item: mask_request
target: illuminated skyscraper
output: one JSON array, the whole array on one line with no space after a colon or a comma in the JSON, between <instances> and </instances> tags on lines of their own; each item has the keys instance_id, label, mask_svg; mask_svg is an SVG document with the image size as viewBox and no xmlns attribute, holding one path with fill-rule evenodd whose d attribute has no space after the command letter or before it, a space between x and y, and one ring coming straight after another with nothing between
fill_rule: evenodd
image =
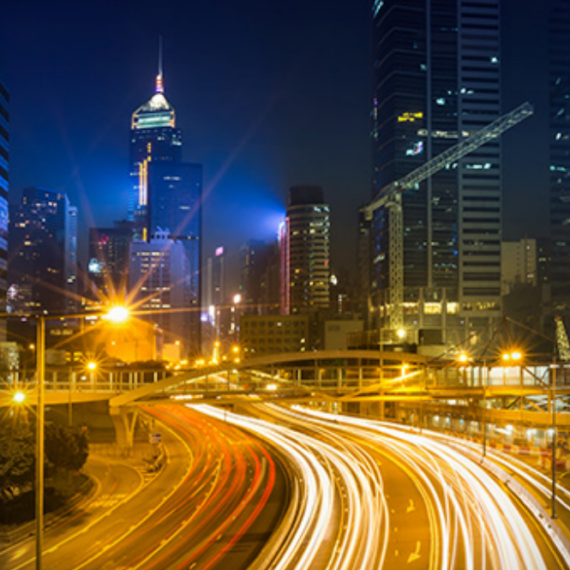
<instances>
[{"instance_id":1,"label":"illuminated skyscraper","mask_svg":"<svg viewBox=\"0 0 570 570\"><path fill-rule=\"evenodd\" d=\"M136 221L138 226L148 231L147 211L148 207L148 174L150 162L169 162L180 161L182 157L182 135L180 130L175 127L176 119L174 109L167 100L164 94L162 68L161 63L156 80L155 93L150 100L135 111L132 116L130 146L130 172L132 180L132 189L129 197L128 212L128 220Z\"/></svg>"},{"instance_id":2,"label":"illuminated skyscraper","mask_svg":"<svg viewBox=\"0 0 570 570\"><path fill-rule=\"evenodd\" d=\"M324 201L323 189L319 186L295 186L290 189L285 224L281 233L281 310L283 314L308 313L329 308L330 254L330 231L329 206Z\"/></svg>"},{"instance_id":3,"label":"illuminated skyscraper","mask_svg":"<svg viewBox=\"0 0 570 570\"><path fill-rule=\"evenodd\" d=\"M0 80L0 312L6 312L7 274L8 242L8 195L9 187L8 182L9 160L9 153L10 149L9 140L9 93ZM2 319L0 323L0 342L5 340L6 336L6 330L5 323Z\"/></svg>"},{"instance_id":4,"label":"illuminated skyscraper","mask_svg":"<svg viewBox=\"0 0 570 570\"><path fill-rule=\"evenodd\" d=\"M133 184L128 216L139 230L138 235L144 241L148 241L154 233L168 231L168 239L175 241L183 246L187 259L183 282L176 285L183 288L184 295L176 297L176 306L172 306L173 311L183 312L187 336L185 344L188 353L197 353L200 349L200 318L201 296L200 276L201 272L202 165L182 162L182 135L175 123L175 111L164 95L161 61L154 95L147 103L136 110L132 117L131 138L131 172Z\"/></svg>"},{"instance_id":5,"label":"illuminated skyscraper","mask_svg":"<svg viewBox=\"0 0 570 570\"><path fill-rule=\"evenodd\" d=\"M111 228L90 228L89 237L89 252L88 275L96 290L95 296L99 298L102 293L110 298L116 295L120 298L125 295L128 283L129 261L129 249L135 229L133 222L121 221L123 222L115 222L115 226Z\"/></svg>"},{"instance_id":6,"label":"illuminated skyscraper","mask_svg":"<svg viewBox=\"0 0 570 570\"><path fill-rule=\"evenodd\" d=\"M10 300L14 309L27 313L33 313L44 310L53 313L72 312L75 306L74 297L77 286L76 278L77 270L74 264L76 260L76 208L70 205L66 194L39 187L31 187L23 190L21 204L14 210L10 223L10 285L14 298Z\"/></svg>"},{"instance_id":7,"label":"illuminated skyscraper","mask_svg":"<svg viewBox=\"0 0 570 570\"><path fill-rule=\"evenodd\" d=\"M159 326L164 336L164 342L170 344L178 342L187 350L188 334L188 313L178 310L186 304L187 289L185 279L188 274L187 257L182 243L168 238L170 232L158 230L149 241L135 240L131 243L130 256L129 289L136 292L135 302L139 303L142 311L151 310L154 314L142 318L146 318Z\"/></svg>"},{"instance_id":8,"label":"illuminated skyscraper","mask_svg":"<svg viewBox=\"0 0 570 570\"><path fill-rule=\"evenodd\" d=\"M550 203L550 215L551 236L550 252L551 258L549 270L552 293L552 308L555 315L570 316L570 45L568 39L570 35L570 0L558 0L550 14L549 25L549 99Z\"/></svg>"},{"instance_id":9,"label":"illuminated skyscraper","mask_svg":"<svg viewBox=\"0 0 570 570\"><path fill-rule=\"evenodd\" d=\"M408 173L500 116L500 0L376 0L373 4L373 48L374 86L373 109L374 192ZM501 314L500 280L501 206L501 141L496 139L403 194L404 248L404 294L406 327L446 328L455 320L455 326L463 326L463 319L469 316L472 326L482 325ZM389 301L389 209L382 208L376 212L372 229L372 288L374 305L385 316Z\"/></svg>"}]
</instances>

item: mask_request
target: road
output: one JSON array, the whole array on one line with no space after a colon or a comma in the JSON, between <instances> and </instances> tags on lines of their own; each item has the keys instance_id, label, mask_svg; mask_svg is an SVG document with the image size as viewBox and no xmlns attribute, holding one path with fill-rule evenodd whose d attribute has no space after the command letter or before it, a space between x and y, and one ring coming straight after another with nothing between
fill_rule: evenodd
<instances>
[{"instance_id":1,"label":"road","mask_svg":"<svg viewBox=\"0 0 570 570\"><path fill-rule=\"evenodd\" d=\"M544 530L523 506L523 502L475 460L436 437L426 436L372 421L299 409L291 410L272 405L257 405L250 408L249 414L259 416L228 415L227 420L251 431L281 449L298 468L298 517L307 516L306 526L283 523L276 534L281 537L282 547L275 546L275 568L384 568L400 570L403 564L414 568L469 569L481 568L548 569L567 567ZM197 408L215 417L220 411L206 406Z\"/></svg>"},{"instance_id":2,"label":"road","mask_svg":"<svg viewBox=\"0 0 570 570\"><path fill-rule=\"evenodd\" d=\"M212 420L181 406L163 406L144 410L168 428L161 431L168 453L168 464L156 478L144 485L139 474L125 473L126 466L111 464L101 467L109 472L109 480L99 498L71 522L46 530L43 566L47 569L69 570L213 568L246 568L261 550L282 512L284 481L272 455L263 448L255 438L222 421ZM34 568L33 540L0 554L0 567L13 570ZM134 487L126 482L136 476L140 482ZM117 479L115 488L110 479Z\"/></svg>"}]
</instances>

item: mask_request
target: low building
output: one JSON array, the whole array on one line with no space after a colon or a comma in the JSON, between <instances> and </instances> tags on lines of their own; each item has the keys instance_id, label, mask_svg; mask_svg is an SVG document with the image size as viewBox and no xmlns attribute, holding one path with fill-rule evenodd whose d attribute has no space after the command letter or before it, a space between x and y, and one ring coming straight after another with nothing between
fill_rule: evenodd
<instances>
[{"instance_id":1,"label":"low building","mask_svg":"<svg viewBox=\"0 0 570 570\"><path fill-rule=\"evenodd\" d=\"M293 352L303 352L310 347L309 330L309 317L305 315L242 315L241 320L240 337L244 358L250 358L270 354Z\"/></svg>"},{"instance_id":2,"label":"low building","mask_svg":"<svg viewBox=\"0 0 570 570\"><path fill-rule=\"evenodd\" d=\"M348 350L348 343L347 338L349 333L351 333L363 331L364 325L363 320L329 320L324 322L324 350Z\"/></svg>"}]
</instances>

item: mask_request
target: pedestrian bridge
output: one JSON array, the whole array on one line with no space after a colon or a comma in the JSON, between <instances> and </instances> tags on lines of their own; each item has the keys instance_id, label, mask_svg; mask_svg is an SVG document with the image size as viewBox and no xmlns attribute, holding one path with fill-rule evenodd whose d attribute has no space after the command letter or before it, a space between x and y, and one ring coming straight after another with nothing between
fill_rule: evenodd
<instances>
[{"instance_id":1,"label":"pedestrian bridge","mask_svg":"<svg viewBox=\"0 0 570 570\"><path fill-rule=\"evenodd\" d=\"M110 407L120 407L138 402L184 394L210 396L255 394L260 397L284 391L317 395L346 401L420 399L490 398L515 396L530 397L548 394L554 374L558 395L564 395L570 388L570 366L493 366L478 364L459 364L454 360L433 359L420 355L402 352L362 350L283 353L254 358L241 362L187 369L134 369L127 366L101 367L95 372L69 367L47 368L44 383L47 404L109 399ZM16 388L28 393L28 403L35 405L35 378L13 371L4 374L3 384L0 388L0 405L8 405Z\"/></svg>"},{"instance_id":2,"label":"pedestrian bridge","mask_svg":"<svg viewBox=\"0 0 570 570\"><path fill-rule=\"evenodd\" d=\"M445 409L463 410L462 414L480 415L482 407L492 405L489 414L519 414L525 423L546 422L552 409L553 387L558 401L563 403L570 394L570 366L491 366L487 363L459 364L456 360L433 359L420 355L393 351L347 350L276 354L249 359L242 362L188 369L166 370L136 370L126 366L106 368L102 364L96 372L61 367L47 369L44 382L46 405L107 400L112 413L129 433L139 405L168 401L182 402L195 401L232 405L240 402L278 399L284 401L336 402L348 408L352 405L378 406L382 417L385 405L396 405L410 410L410 415L417 415L434 406L443 413ZM11 405L14 389L23 389L27 394L27 404L35 406L35 379L14 371L5 374L0 392L0 405ZM570 425L570 414L559 413L558 425Z\"/></svg>"}]
</instances>

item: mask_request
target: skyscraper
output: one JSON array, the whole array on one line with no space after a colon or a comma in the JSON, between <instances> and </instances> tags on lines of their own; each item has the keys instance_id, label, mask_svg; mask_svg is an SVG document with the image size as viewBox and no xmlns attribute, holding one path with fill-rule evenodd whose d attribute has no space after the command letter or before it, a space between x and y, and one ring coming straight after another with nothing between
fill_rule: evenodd
<instances>
[{"instance_id":1,"label":"skyscraper","mask_svg":"<svg viewBox=\"0 0 570 570\"><path fill-rule=\"evenodd\" d=\"M88 272L91 282L96 286L96 296L100 296L101 292L111 298L115 295L120 298L125 295L128 283L129 261L129 247L136 229L134 222L121 221L123 222L115 222L115 226L111 228L90 228L89 239L89 257Z\"/></svg>"},{"instance_id":2,"label":"skyscraper","mask_svg":"<svg viewBox=\"0 0 570 570\"><path fill-rule=\"evenodd\" d=\"M149 310L154 312L148 319L157 324L162 330L165 342L186 344L188 340L187 313L174 310L183 306L186 300L187 290L185 279L188 274L187 258L183 243L168 238L168 232L158 230L151 238L149 242L141 240L134 240L131 245L130 254L129 291L136 292L135 301L139 302L141 311Z\"/></svg>"},{"instance_id":3,"label":"skyscraper","mask_svg":"<svg viewBox=\"0 0 570 570\"><path fill-rule=\"evenodd\" d=\"M243 312L263 315L268 314L277 314L279 310L279 278L280 274L278 245L276 241L265 242L260 240L250 240L242 248L242 260L241 275Z\"/></svg>"},{"instance_id":4,"label":"skyscraper","mask_svg":"<svg viewBox=\"0 0 570 570\"><path fill-rule=\"evenodd\" d=\"M131 123L130 152L130 172L132 180L132 189L129 197L128 212L128 219L135 222L142 228L148 230L147 210L148 204L148 173L150 162L167 162L180 161L182 157L182 135L180 130L175 127L176 118L174 109L167 100L164 94L162 68L160 63L159 73L156 79L155 93L148 102L141 106L133 113Z\"/></svg>"},{"instance_id":5,"label":"skyscraper","mask_svg":"<svg viewBox=\"0 0 570 570\"><path fill-rule=\"evenodd\" d=\"M8 107L10 98L7 90L0 80L0 311L5 312L6 310L8 242L8 197L9 187L8 183L9 161L9 153L10 149L9 140L9 120L10 116ZM0 341L4 341L6 337L6 332L5 321L0 321Z\"/></svg>"},{"instance_id":6,"label":"skyscraper","mask_svg":"<svg viewBox=\"0 0 570 570\"><path fill-rule=\"evenodd\" d=\"M200 352L200 316L201 298L200 275L201 268L202 196L202 165L182 162L182 134L175 124L175 111L164 95L161 61L154 95L148 102L135 111L132 117L131 140L131 174L134 180L128 216L139 229L138 235L144 242L157 232L165 233L169 239L182 244L187 258L187 271L182 278L183 296L177 298L178 305L172 306L172 310L183 311L186 324L186 348L189 353Z\"/></svg>"},{"instance_id":7,"label":"skyscraper","mask_svg":"<svg viewBox=\"0 0 570 570\"><path fill-rule=\"evenodd\" d=\"M74 306L74 296L76 289L76 267L72 267L77 254L74 248L76 241L76 209L70 205L66 194L40 187L31 187L23 190L21 204L15 209L10 222L10 236L11 240L9 269L11 293L11 303L14 309L27 313L42 311L60 313L72 311Z\"/></svg>"},{"instance_id":8,"label":"skyscraper","mask_svg":"<svg viewBox=\"0 0 570 570\"><path fill-rule=\"evenodd\" d=\"M376 0L373 5L373 46L374 84L373 109L374 193L493 121L500 115L500 83L499 0ZM410 327L443 328L469 317L471 325L478 326L500 315L501 169L501 143L497 139L421 183L417 189L405 192L403 198L404 242L404 296L406 325ZM373 302L385 316L389 301L389 209L381 208L376 212L373 223L372 272Z\"/></svg>"},{"instance_id":9,"label":"skyscraper","mask_svg":"<svg viewBox=\"0 0 570 570\"><path fill-rule=\"evenodd\" d=\"M329 308L330 252L330 231L329 206L325 203L323 189L319 186L295 186L290 188L285 224L281 234L281 309L283 314L308 313Z\"/></svg>"},{"instance_id":10,"label":"skyscraper","mask_svg":"<svg viewBox=\"0 0 570 570\"><path fill-rule=\"evenodd\" d=\"M550 204L550 254L551 258L549 275L552 289L552 309L555 314L570 315L570 46L568 42L570 35L570 0L558 0L550 14L549 25L549 98Z\"/></svg>"}]
</instances>

